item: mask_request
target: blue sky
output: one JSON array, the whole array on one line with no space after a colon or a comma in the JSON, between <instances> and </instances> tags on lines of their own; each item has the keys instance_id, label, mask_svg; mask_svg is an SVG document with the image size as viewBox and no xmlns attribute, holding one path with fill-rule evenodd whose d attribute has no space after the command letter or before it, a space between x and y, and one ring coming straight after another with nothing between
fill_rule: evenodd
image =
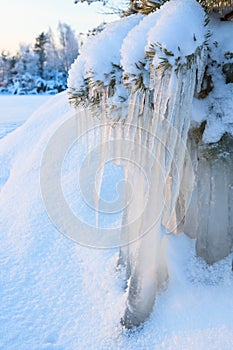
<instances>
[{"instance_id":1,"label":"blue sky","mask_svg":"<svg viewBox=\"0 0 233 350\"><path fill-rule=\"evenodd\" d=\"M89 7L86 3L75 5L73 0L0 0L0 50L8 50L14 53L18 48L20 43L33 43L36 36L51 27L55 32L59 21L67 23L74 29L77 34L80 32L86 32L89 28L94 27L104 21L110 21L113 16L109 16L103 13L105 8L99 4L93 4Z\"/></svg>"}]
</instances>

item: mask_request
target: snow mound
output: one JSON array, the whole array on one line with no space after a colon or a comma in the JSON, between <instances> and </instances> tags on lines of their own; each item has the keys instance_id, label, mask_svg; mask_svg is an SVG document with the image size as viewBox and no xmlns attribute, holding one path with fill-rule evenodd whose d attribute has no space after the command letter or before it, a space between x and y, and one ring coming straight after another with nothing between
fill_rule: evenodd
<instances>
[{"instance_id":1,"label":"snow mound","mask_svg":"<svg viewBox=\"0 0 233 350\"><path fill-rule=\"evenodd\" d=\"M12 350L43 350L97 349L106 350L110 349L135 350L139 349L204 350L210 348L214 350L231 350L233 346L233 314L229 311L233 309L232 291L233 283L230 257L208 268L204 263L195 257L194 243L186 237L169 237L168 255L170 282L168 290L157 298L154 312L142 328L132 333L124 331L120 326L119 321L125 307L125 293L121 273L115 270L117 256L115 250L101 251L81 247L67 239L53 226L48 217L41 198L39 177L41 161L46 145L54 133L75 111L68 105L66 92L52 98L32 116L22 127L0 140L1 173L4 167L7 180L3 185L0 194L0 259L1 263L0 278L0 348ZM80 154L80 147L76 147L64 174L68 188L70 205L75 207L79 201L75 195L76 164Z\"/></svg>"}]
</instances>

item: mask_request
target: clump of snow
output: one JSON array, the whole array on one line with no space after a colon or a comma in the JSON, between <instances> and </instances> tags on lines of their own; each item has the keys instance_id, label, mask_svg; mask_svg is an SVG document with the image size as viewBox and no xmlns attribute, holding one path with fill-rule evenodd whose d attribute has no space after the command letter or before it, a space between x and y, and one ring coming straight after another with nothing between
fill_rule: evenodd
<instances>
[{"instance_id":1,"label":"clump of snow","mask_svg":"<svg viewBox=\"0 0 233 350\"><path fill-rule=\"evenodd\" d=\"M105 86L109 84L109 79L114 73L114 66L120 66L120 50L123 40L131 29L142 19L142 15L138 14L122 19L110 24L100 33L96 36L88 40L88 41L81 49L80 55L72 66L69 73L68 86L71 88L81 88L85 86L85 79L93 79L93 81L97 81L104 82Z\"/></svg>"},{"instance_id":2,"label":"clump of snow","mask_svg":"<svg viewBox=\"0 0 233 350\"><path fill-rule=\"evenodd\" d=\"M194 53L198 47L202 46L206 36L205 19L205 13L203 9L196 1L190 0L182 1L184 0L174 0L166 3L161 7L157 21L154 26L149 29L148 36L147 46L146 50L150 50L151 45L156 45L155 49L156 54L153 60L153 64L156 68L160 63L162 59L166 58L172 66L175 64L177 59L184 60L185 57ZM169 55L168 56L164 50L168 51Z\"/></svg>"},{"instance_id":3,"label":"clump of snow","mask_svg":"<svg viewBox=\"0 0 233 350\"><path fill-rule=\"evenodd\" d=\"M213 17L210 22L209 25L212 35L211 40L212 44L211 57L219 62L223 62L225 60L224 57L225 53L229 52L233 52L233 44L232 37L233 27L233 23L229 21L225 22L224 21L220 21L217 19Z\"/></svg>"},{"instance_id":4,"label":"clump of snow","mask_svg":"<svg viewBox=\"0 0 233 350\"><path fill-rule=\"evenodd\" d=\"M186 62L186 57L194 53L198 48L203 46L207 32L205 25L205 13L200 5L196 2L192 0L184 1L180 0L176 0L165 3L159 10L144 17L142 21L130 31L125 39L121 48L121 62L124 72L124 76L131 82L135 81L136 77L144 73L143 80L145 85L148 87L148 74L146 75L144 69L149 72L150 68L147 57L147 52L154 50L154 57L152 61L155 68L165 59L172 65L178 64Z\"/></svg>"},{"instance_id":5,"label":"clump of snow","mask_svg":"<svg viewBox=\"0 0 233 350\"><path fill-rule=\"evenodd\" d=\"M142 68L143 70L142 64L146 65L146 61L145 44L147 41L147 37L149 29L155 24L161 12L157 11L144 17L141 22L132 29L124 40L121 49L121 64L123 68L124 74L126 76L136 76L142 73Z\"/></svg>"},{"instance_id":6,"label":"clump of snow","mask_svg":"<svg viewBox=\"0 0 233 350\"><path fill-rule=\"evenodd\" d=\"M208 107L206 103L203 103L203 100L195 98L193 100L193 105L192 120L198 124L200 125L201 123L207 119L209 113L208 112Z\"/></svg>"},{"instance_id":7,"label":"clump of snow","mask_svg":"<svg viewBox=\"0 0 233 350\"><path fill-rule=\"evenodd\" d=\"M207 122L203 136L203 142L208 143L218 142L225 133L230 133L233 137L233 117L232 113L233 107L233 102L232 98L233 94L233 84L227 84L227 86L221 77L218 81L215 81L215 85L214 90L206 102L208 105L208 111Z\"/></svg>"},{"instance_id":8,"label":"clump of snow","mask_svg":"<svg viewBox=\"0 0 233 350\"><path fill-rule=\"evenodd\" d=\"M203 136L203 141L206 143L211 143L218 142L225 133L233 134L233 118L232 114L233 106L233 83L226 84L226 80L222 70L223 64L228 63L233 63L232 55L233 57L233 46L232 41L230 38L233 33L233 22L221 22L212 17L209 25L212 33L210 42L211 54L211 59L216 62L209 63L209 75L210 73L213 81L213 91L204 99L199 101L195 100L194 101L193 119L199 123L205 120L207 122Z\"/></svg>"}]
</instances>

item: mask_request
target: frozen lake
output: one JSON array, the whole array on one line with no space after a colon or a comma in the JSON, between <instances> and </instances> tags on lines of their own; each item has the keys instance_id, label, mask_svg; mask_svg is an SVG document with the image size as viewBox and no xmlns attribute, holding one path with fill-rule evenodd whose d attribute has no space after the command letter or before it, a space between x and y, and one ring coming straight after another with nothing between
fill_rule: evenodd
<instances>
[{"instance_id":1,"label":"frozen lake","mask_svg":"<svg viewBox=\"0 0 233 350\"><path fill-rule=\"evenodd\" d=\"M23 124L25 120L29 118L31 114L49 98L52 96L46 95L29 95L25 96L11 95L0 95L0 139L4 137L7 134L11 132L19 126Z\"/></svg>"}]
</instances>

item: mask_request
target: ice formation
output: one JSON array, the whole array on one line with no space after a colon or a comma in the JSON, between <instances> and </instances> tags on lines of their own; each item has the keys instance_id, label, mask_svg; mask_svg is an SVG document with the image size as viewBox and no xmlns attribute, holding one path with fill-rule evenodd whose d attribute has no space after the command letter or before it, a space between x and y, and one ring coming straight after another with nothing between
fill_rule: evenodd
<instances>
[{"instance_id":1,"label":"ice formation","mask_svg":"<svg viewBox=\"0 0 233 350\"><path fill-rule=\"evenodd\" d=\"M197 108L192 110L194 97L203 93L209 49L213 50L213 56L225 54L226 48L217 49L213 40L209 42L209 27L217 35L214 19L208 27L204 9L194 0L172 0L167 2L157 11L146 16L139 14L127 17L108 27L84 47L81 54L71 69L68 81L70 100L77 108L78 128L84 130L94 125L99 126L100 131L96 135L102 146L98 160L101 170L96 178L95 206L98 213L99 201L104 164L108 157L124 167L125 183L130 183L135 192L131 199L132 193L125 190L125 207L123 211L119 263L126 267L128 297L126 310L121 322L127 327L138 325L146 319L152 310L156 296L165 285L168 277L166 263L166 233L175 233L183 231L197 240L197 253L211 263L228 255L232 247L232 162L232 118L227 110L233 110L231 97L232 85L226 85L228 108L222 106L222 94L218 93L218 87L225 85L224 78L220 69L212 68L216 79L222 79L222 84L216 82L216 89L206 98L201 116ZM93 116L84 123L79 116L79 105L88 107ZM215 145L205 144L205 142L219 142ZM225 110L218 112L216 106ZM228 22L229 28L233 29L232 25ZM210 127L216 131L209 132ZM220 139L227 133L224 139Z\"/></svg>"}]
</instances>

